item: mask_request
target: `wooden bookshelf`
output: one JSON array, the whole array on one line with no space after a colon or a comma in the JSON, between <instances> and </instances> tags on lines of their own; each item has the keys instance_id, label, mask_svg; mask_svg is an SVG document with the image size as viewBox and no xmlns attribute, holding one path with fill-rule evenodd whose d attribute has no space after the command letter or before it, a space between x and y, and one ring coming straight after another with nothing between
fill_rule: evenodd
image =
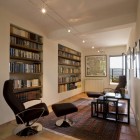
<instances>
[{"instance_id":1,"label":"wooden bookshelf","mask_svg":"<svg viewBox=\"0 0 140 140\"><path fill-rule=\"evenodd\" d=\"M37 99L42 97L42 73L43 75L42 66L42 61L43 63L42 57L43 59L42 55L43 51L42 52L43 42L43 37L35 33L33 33L17 26L16 26L12 24L10 26L10 61L9 65L10 75L10 79L14 79L14 92L19 100L23 102L33 99Z\"/></svg>"},{"instance_id":2,"label":"wooden bookshelf","mask_svg":"<svg viewBox=\"0 0 140 140\"><path fill-rule=\"evenodd\" d=\"M81 87L81 53L79 52L64 46L60 44L58 44L58 93L64 92L66 91L75 89Z\"/></svg>"}]
</instances>

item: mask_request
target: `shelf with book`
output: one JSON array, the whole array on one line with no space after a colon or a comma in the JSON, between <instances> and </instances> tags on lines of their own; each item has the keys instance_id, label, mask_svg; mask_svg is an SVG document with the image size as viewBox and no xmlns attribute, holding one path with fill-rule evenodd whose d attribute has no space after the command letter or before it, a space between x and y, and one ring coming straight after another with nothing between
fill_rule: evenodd
<instances>
[{"instance_id":1,"label":"shelf with book","mask_svg":"<svg viewBox=\"0 0 140 140\"><path fill-rule=\"evenodd\" d=\"M81 53L79 52L64 46L60 44L58 44L58 91L59 93L78 88L81 86Z\"/></svg>"},{"instance_id":2,"label":"shelf with book","mask_svg":"<svg viewBox=\"0 0 140 140\"><path fill-rule=\"evenodd\" d=\"M9 50L10 56L9 68L10 74L10 79L14 79L14 94L15 92L17 98L23 102L23 101L27 101L31 99L37 99L41 97L42 97L42 76L43 72L42 69L43 59L42 55L43 53L42 49L43 45L43 37L37 34L31 32L24 29L11 24L10 27L10 52Z\"/></svg>"}]
</instances>

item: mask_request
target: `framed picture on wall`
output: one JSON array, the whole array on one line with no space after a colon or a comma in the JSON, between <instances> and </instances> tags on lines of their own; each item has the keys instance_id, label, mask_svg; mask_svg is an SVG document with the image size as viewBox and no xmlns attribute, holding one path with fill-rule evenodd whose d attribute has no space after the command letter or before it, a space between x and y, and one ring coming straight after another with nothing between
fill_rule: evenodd
<instances>
[{"instance_id":1,"label":"framed picture on wall","mask_svg":"<svg viewBox=\"0 0 140 140\"><path fill-rule=\"evenodd\" d=\"M137 77L137 63L136 54L137 50L136 45L133 49L133 65L134 73L134 77Z\"/></svg>"},{"instance_id":2,"label":"framed picture on wall","mask_svg":"<svg viewBox=\"0 0 140 140\"><path fill-rule=\"evenodd\" d=\"M107 56L105 55L88 55L90 56L85 56L85 76L88 77L103 77L107 76Z\"/></svg>"},{"instance_id":3,"label":"framed picture on wall","mask_svg":"<svg viewBox=\"0 0 140 140\"><path fill-rule=\"evenodd\" d=\"M133 50L131 48L130 46L127 52L127 68L130 69L133 67L132 62L133 54Z\"/></svg>"},{"instance_id":4,"label":"framed picture on wall","mask_svg":"<svg viewBox=\"0 0 140 140\"><path fill-rule=\"evenodd\" d=\"M137 48L136 53L136 77L139 78L140 78L140 44L139 40L138 40L136 48Z\"/></svg>"}]
</instances>

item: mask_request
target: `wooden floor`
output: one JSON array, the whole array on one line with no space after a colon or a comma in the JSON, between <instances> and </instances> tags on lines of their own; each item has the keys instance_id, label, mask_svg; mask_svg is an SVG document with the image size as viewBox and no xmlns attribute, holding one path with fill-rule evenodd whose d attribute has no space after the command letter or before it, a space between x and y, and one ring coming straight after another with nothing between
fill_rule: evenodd
<instances>
[{"instance_id":1,"label":"wooden floor","mask_svg":"<svg viewBox=\"0 0 140 140\"><path fill-rule=\"evenodd\" d=\"M130 117L130 125L124 124L122 126L119 140L140 140L140 138L138 138L138 133L136 127L134 116L134 115L131 110ZM44 130L42 131L38 134L30 137L26 137L26 140L74 140L74 139L76 140L76 138L73 138L62 134L56 133L58 132L53 132L49 130ZM21 140L25 139L25 137L21 137L15 136L13 135L12 131L17 125L15 121L14 121L1 125L0 126L0 140ZM65 100L62 102L72 102L82 97L83 98L88 98L86 94L85 93L81 93L83 94L80 94ZM52 112L51 107L49 107L49 111Z\"/></svg>"}]
</instances>

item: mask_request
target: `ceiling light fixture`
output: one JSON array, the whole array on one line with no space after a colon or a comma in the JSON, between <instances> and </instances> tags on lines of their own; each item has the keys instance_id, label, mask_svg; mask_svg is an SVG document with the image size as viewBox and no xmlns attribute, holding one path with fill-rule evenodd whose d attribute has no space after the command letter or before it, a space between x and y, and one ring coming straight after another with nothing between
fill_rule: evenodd
<instances>
[{"instance_id":1,"label":"ceiling light fixture","mask_svg":"<svg viewBox=\"0 0 140 140\"><path fill-rule=\"evenodd\" d=\"M81 33L75 28L70 25L68 21L67 23L67 20L60 15L51 7L49 7L51 6L47 4L47 0L38 0L41 1L42 5L39 6L38 7L37 3L32 0L27 0L33 5L34 5L39 9L40 9L40 12L46 16L47 16L53 20L55 22L61 26L65 28L66 32L71 33L72 35L80 40L82 40L82 43L86 43L87 45L89 43L87 39L86 41L81 39L82 38L77 35ZM41 6L41 10L40 7ZM46 13L47 11L47 15Z\"/></svg>"},{"instance_id":2,"label":"ceiling light fixture","mask_svg":"<svg viewBox=\"0 0 140 140\"><path fill-rule=\"evenodd\" d=\"M69 28L68 30L69 34L71 31Z\"/></svg>"},{"instance_id":3,"label":"ceiling light fixture","mask_svg":"<svg viewBox=\"0 0 140 140\"><path fill-rule=\"evenodd\" d=\"M85 43L85 40L81 41L84 43Z\"/></svg>"},{"instance_id":4,"label":"ceiling light fixture","mask_svg":"<svg viewBox=\"0 0 140 140\"><path fill-rule=\"evenodd\" d=\"M94 49L94 46L92 46L92 49Z\"/></svg>"},{"instance_id":5,"label":"ceiling light fixture","mask_svg":"<svg viewBox=\"0 0 140 140\"><path fill-rule=\"evenodd\" d=\"M44 8L42 8L41 11L44 15L46 13L46 9Z\"/></svg>"}]
</instances>

